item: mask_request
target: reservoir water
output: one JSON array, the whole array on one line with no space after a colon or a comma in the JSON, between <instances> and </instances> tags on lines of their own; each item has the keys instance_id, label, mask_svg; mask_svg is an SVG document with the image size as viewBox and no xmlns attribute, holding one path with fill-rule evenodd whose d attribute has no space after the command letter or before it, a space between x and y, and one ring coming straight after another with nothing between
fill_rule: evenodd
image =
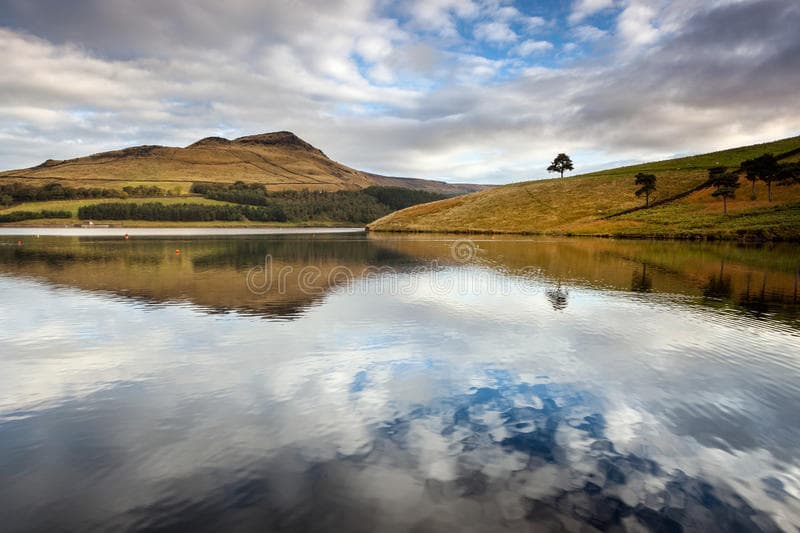
<instances>
[{"instance_id":1,"label":"reservoir water","mask_svg":"<svg viewBox=\"0 0 800 533\"><path fill-rule=\"evenodd\" d=\"M134 232L111 229L0 235L0 531L22 531L797 531L800 526L800 317L798 301L800 246L787 245L434 235L385 235L314 230L244 234L240 231Z\"/></svg>"}]
</instances>

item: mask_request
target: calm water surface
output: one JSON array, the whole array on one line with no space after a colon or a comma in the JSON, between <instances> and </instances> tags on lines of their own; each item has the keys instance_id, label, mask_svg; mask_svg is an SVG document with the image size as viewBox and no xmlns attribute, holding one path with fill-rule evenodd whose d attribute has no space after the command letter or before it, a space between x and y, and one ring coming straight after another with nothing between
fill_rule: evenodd
<instances>
[{"instance_id":1,"label":"calm water surface","mask_svg":"<svg viewBox=\"0 0 800 533\"><path fill-rule=\"evenodd\" d=\"M800 327L797 246L480 237L468 242L457 236L381 236L359 233L133 235L90 231L68 236L0 236L0 530L5 531L596 531L797 531L800 526Z\"/></svg>"}]
</instances>

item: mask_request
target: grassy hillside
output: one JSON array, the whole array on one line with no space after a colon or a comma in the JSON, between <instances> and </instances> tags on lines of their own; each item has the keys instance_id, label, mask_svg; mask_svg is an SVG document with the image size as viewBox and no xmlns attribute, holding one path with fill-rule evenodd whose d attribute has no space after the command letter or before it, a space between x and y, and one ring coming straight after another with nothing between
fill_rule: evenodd
<instances>
[{"instance_id":1,"label":"grassy hillside","mask_svg":"<svg viewBox=\"0 0 800 533\"><path fill-rule=\"evenodd\" d=\"M50 160L32 168L0 172L0 181L21 181L40 185L55 181L74 187L120 188L130 185L153 184L171 191L177 188L184 193L195 182L230 183L240 181L265 185L271 190L297 190L304 189L329 191L362 189L374 185L403 187L447 194L461 194L478 190L481 186L450 184L437 181L387 177L358 171L328 158L322 151L289 132L276 132L237 138L233 140L216 137L203 139L184 148L160 146L139 146L62 161Z\"/></svg>"},{"instance_id":2,"label":"grassy hillside","mask_svg":"<svg viewBox=\"0 0 800 533\"><path fill-rule=\"evenodd\" d=\"M688 237L710 236L722 238L736 237L745 233L767 238L800 238L800 186L774 187L774 203L766 202L766 186L761 183L757 186L758 200L749 199L749 182L744 182L735 200L729 201L729 217L722 216L721 200L711 197L709 189L703 189L674 202L609 219L603 217L643 204L643 200L635 196L634 177L637 172L655 173L658 179L654 200L664 199L690 190L705 182L708 167L719 165L737 167L742 161L766 153L783 154L800 148L800 136L778 141L689 157L613 169L577 176L518 183L486 190L468 195L416 206L391 214L369 225L369 229L379 231L534 233L633 236ZM796 153L785 161L796 160Z\"/></svg>"}]
</instances>

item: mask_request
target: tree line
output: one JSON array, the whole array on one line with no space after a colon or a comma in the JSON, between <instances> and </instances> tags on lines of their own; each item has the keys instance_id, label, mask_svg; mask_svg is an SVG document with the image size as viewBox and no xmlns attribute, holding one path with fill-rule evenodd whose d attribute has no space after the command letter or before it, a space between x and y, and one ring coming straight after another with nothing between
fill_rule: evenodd
<instances>
[{"instance_id":1,"label":"tree line","mask_svg":"<svg viewBox=\"0 0 800 533\"><path fill-rule=\"evenodd\" d=\"M738 169L730 170L724 166L716 166L708 169L707 186L713 187L712 196L721 198L723 203L723 213L727 216L727 201L734 198L741 185L740 180L742 174L752 184L750 197L752 201L757 199L756 190L756 182L761 181L767 185L769 202L773 201L772 184L787 185L800 183L800 163L793 162L781 164L775 156L767 153L755 158L743 161ZM639 187L635 192L636 197L645 196L645 208L650 206L650 196L656 189L657 178L655 174L643 173L637 173L634 178L634 184Z\"/></svg>"},{"instance_id":2,"label":"tree line","mask_svg":"<svg viewBox=\"0 0 800 533\"><path fill-rule=\"evenodd\" d=\"M128 202L117 202L115 203L105 203L83 206L78 209L78 216L82 219L107 220L133 220L190 222L225 221L287 222L286 216L280 208L237 205L210 205L190 203L174 204L163 204L159 202L136 203Z\"/></svg>"},{"instance_id":3,"label":"tree line","mask_svg":"<svg viewBox=\"0 0 800 533\"><path fill-rule=\"evenodd\" d=\"M238 182L228 185L204 183L193 184L191 191L211 199L246 205L270 207L281 210L285 215L287 220L292 222L327 221L366 224L399 209L446 198L446 196L426 191L414 190L397 187L383 187L375 186L353 191L312 191L308 190L268 192L263 185Z\"/></svg>"},{"instance_id":4,"label":"tree line","mask_svg":"<svg viewBox=\"0 0 800 533\"><path fill-rule=\"evenodd\" d=\"M169 193L163 189L156 186L148 186L144 185L123 187L122 191L116 189L77 187L65 186L57 182L53 182L40 186L14 182L15 183L0 184L0 205L9 206L17 203L37 201L116 198L165 196Z\"/></svg>"},{"instance_id":5,"label":"tree line","mask_svg":"<svg viewBox=\"0 0 800 533\"><path fill-rule=\"evenodd\" d=\"M84 219L113 220L192 221L233 221L240 220L278 222L296 222L323 221L358 224L366 224L399 209L418 204L442 199L447 196L431 192L394 187L375 186L360 190L327 192L307 190L268 192L262 184L238 182L233 184L195 183L190 192L212 199L238 204L234 206L217 206L197 204L163 204L158 202L136 203L111 202L80 207L78 216ZM0 185L0 204L7 206L23 202L42 201L142 197L148 198L169 196L177 192L150 185L125 186L121 190L101 188L71 187L55 182L41 186L13 183ZM11 222L36 218L53 218L49 216L33 217L33 211L7 215L1 222ZM62 212L64 218L70 218L70 213Z\"/></svg>"},{"instance_id":6,"label":"tree line","mask_svg":"<svg viewBox=\"0 0 800 533\"><path fill-rule=\"evenodd\" d=\"M58 210L43 210L41 211L17 211L6 214L0 214L0 223L18 222L27 220L31 220L53 218L71 218L72 214L68 211Z\"/></svg>"},{"instance_id":7,"label":"tree line","mask_svg":"<svg viewBox=\"0 0 800 533\"><path fill-rule=\"evenodd\" d=\"M756 183L760 181L766 184L769 203L773 201L772 184L787 185L800 183L800 163L794 162L781 164L776 156L770 153L766 153L760 156L742 162L738 169L730 170L723 166L716 166L708 169L708 175L707 186L713 187L712 196L721 198L723 203L723 213L727 216L727 200L735 198L736 190L741 186L739 182L741 175L744 174L745 179L751 182L751 201L756 199ZM650 173L637 173L634 177L634 183L638 188L634 191L637 197L645 196L645 208L649 207L651 195L656 191L657 175ZM558 172L563 179L564 172L573 170L574 166L570 157L564 153L559 153L547 169L550 172Z\"/></svg>"}]
</instances>

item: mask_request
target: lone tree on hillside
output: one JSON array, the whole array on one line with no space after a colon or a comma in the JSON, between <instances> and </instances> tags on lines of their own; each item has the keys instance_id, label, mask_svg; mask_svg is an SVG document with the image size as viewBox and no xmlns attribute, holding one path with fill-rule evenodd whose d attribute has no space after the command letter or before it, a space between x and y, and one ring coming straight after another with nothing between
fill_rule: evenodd
<instances>
[{"instance_id":1,"label":"lone tree on hillside","mask_svg":"<svg viewBox=\"0 0 800 533\"><path fill-rule=\"evenodd\" d=\"M712 195L714 197L721 197L723 200L723 212L727 217L727 200L730 198L735 198L736 189L740 187L738 174L733 172L728 173L726 167L714 167L709 169L709 183L716 188Z\"/></svg>"},{"instance_id":2,"label":"lone tree on hillside","mask_svg":"<svg viewBox=\"0 0 800 533\"><path fill-rule=\"evenodd\" d=\"M571 171L574 169L572 161L568 155L564 153L559 153L555 158L549 167L547 168L548 172L559 172L562 179L565 171Z\"/></svg>"},{"instance_id":3,"label":"lone tree on hillside","mask_svg":"<svg viewBox=\"0 0 800 533\"><path fill-rule=\"evenodd\" d=\"M741 164L742 169L745 170L747 179L753 183L752 196L755 199L755 180L760 180L765 182L768 187L768 201L772 201L771 187L773 182L777 180L777 175L782 168L773 154L764 154L756 158L745 161Z\"/></svg>"},{"instance_id":4,"label":"lone tree on hillside","mask_svg":"<svg viewBox=\"0 0 800 533\"><path fill-rule=\"evenodd\" d=\"M649 207L649 197L652 192L656 190L656 177L654 174L638 173L635 177L635 185L642 186L634 192L637 197L644 195L646 200L645 207Z\"/></svg>"}]
</instances>

